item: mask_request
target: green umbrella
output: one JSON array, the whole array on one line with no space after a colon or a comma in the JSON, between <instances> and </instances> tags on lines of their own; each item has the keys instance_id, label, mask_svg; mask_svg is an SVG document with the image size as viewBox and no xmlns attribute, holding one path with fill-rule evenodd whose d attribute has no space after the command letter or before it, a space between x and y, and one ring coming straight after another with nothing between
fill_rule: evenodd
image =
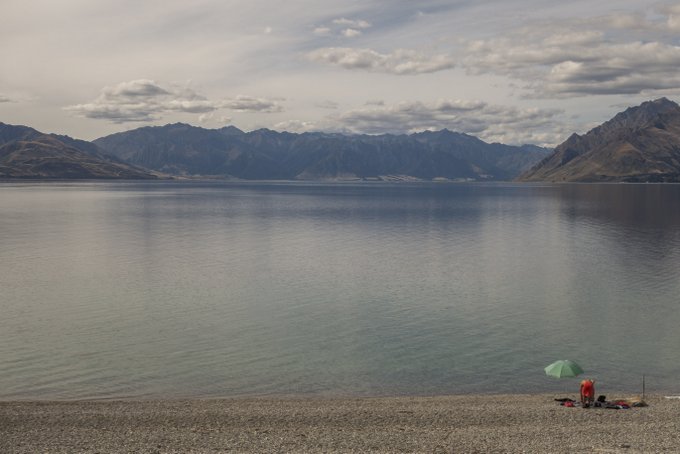
<instances>
[{"instance_id":1,"label":"green umbrella","mask_svg":"<svg viewBox=\"0 0 680 454\"><path fill-rule=\"evenodd\" d=\"M559 360L544 368L546 375L553 377L560 378L564 378L575 377L584 372L582 368L577 364L572 361L568 360Z\"/></svg>"}]
</instances>

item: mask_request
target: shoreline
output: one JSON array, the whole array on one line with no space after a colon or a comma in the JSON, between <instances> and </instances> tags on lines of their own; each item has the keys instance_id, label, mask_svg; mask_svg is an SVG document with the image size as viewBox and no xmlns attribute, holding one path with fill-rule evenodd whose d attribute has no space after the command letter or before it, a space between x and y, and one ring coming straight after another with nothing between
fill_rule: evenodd
<instances>
[{"instance_id":1,"label":"shoreline","mask_svg":"<svg viewBox=\"0 0 680 454\"><path fill-rule=\"evenodd\" d=\"M471 394L427 397L311 397L301 396L213 398L207 399L35 401L0 401L0 453L63 452L145 452L164 453L201 452L576 452L680 452L680 399L667 399L662 395L646 395L647 407L616 410L600 408L566 408L553 400L557 397L578 398L572 393L558 396L552 393L538 394ZM630 398L635 396L626 394L610 398Z\"/></svg>"}]
</instances>

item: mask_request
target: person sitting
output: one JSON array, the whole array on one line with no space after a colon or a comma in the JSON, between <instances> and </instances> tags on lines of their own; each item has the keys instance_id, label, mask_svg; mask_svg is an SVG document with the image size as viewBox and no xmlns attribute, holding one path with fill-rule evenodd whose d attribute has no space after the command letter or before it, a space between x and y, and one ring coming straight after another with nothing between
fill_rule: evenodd
<instances>
[{"instance_id":1,"label":"person sitting","mask_svg":"<svg viewBox=\"0 0 680 454\"><path fill-rule=\"evenodd\" d=\"M594 387L594 380L590 379L586 379L582 381L581 380L580 389L581 403L584 408L590 407L594 402L594 396L595 392Z\"/></svg>"}]
</instances>

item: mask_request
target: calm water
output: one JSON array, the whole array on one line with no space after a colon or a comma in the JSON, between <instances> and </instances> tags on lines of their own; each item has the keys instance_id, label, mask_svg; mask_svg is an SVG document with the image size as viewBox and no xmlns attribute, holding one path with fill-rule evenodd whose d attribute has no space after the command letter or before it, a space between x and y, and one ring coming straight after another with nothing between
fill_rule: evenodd
<instances>
[{"instance_id":1,"label":"calm water","mask_svg":"<svg viewBox=\"0 0 680 454\"><path fill-rule=\"evenodd\" d=\"M195 397L283 394L347 395L417 395L478 392L575 391L578 383L545 378L542 368L557 358L576 359L599 383L597 392L639 391L642 373L646 374L648 392L680 392L680 185L534 185L242 184L193 182L85 183L0 183L0 399L46 398Z\"/></svg>"}]
</instances>

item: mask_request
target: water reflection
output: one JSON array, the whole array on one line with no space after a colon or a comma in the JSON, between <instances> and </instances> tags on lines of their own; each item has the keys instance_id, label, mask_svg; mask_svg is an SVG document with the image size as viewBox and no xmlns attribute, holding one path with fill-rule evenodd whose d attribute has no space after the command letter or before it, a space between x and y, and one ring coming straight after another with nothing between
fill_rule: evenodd
<instances>
[{"instance_id":1,"label":"water reflection","mask_svg":"<svg viewBox=\"0 0 680 454\"><path fill-rule=\"evenodd\" d=\"M282 393L421 394L565 389L542 376L542 367L560 357L576 358L601 383L602 391L635 389L642 373L648 373L650 389L672 389L680 371L672 360L679 344L675 299L680 290L680 215L677 209L680 185L601 185L273 184L198 182L149 182L137 183L0 184L0 285L3 291L0 326L0 398L39 398L203 396Z\"/></svg>"}]
</instances>

